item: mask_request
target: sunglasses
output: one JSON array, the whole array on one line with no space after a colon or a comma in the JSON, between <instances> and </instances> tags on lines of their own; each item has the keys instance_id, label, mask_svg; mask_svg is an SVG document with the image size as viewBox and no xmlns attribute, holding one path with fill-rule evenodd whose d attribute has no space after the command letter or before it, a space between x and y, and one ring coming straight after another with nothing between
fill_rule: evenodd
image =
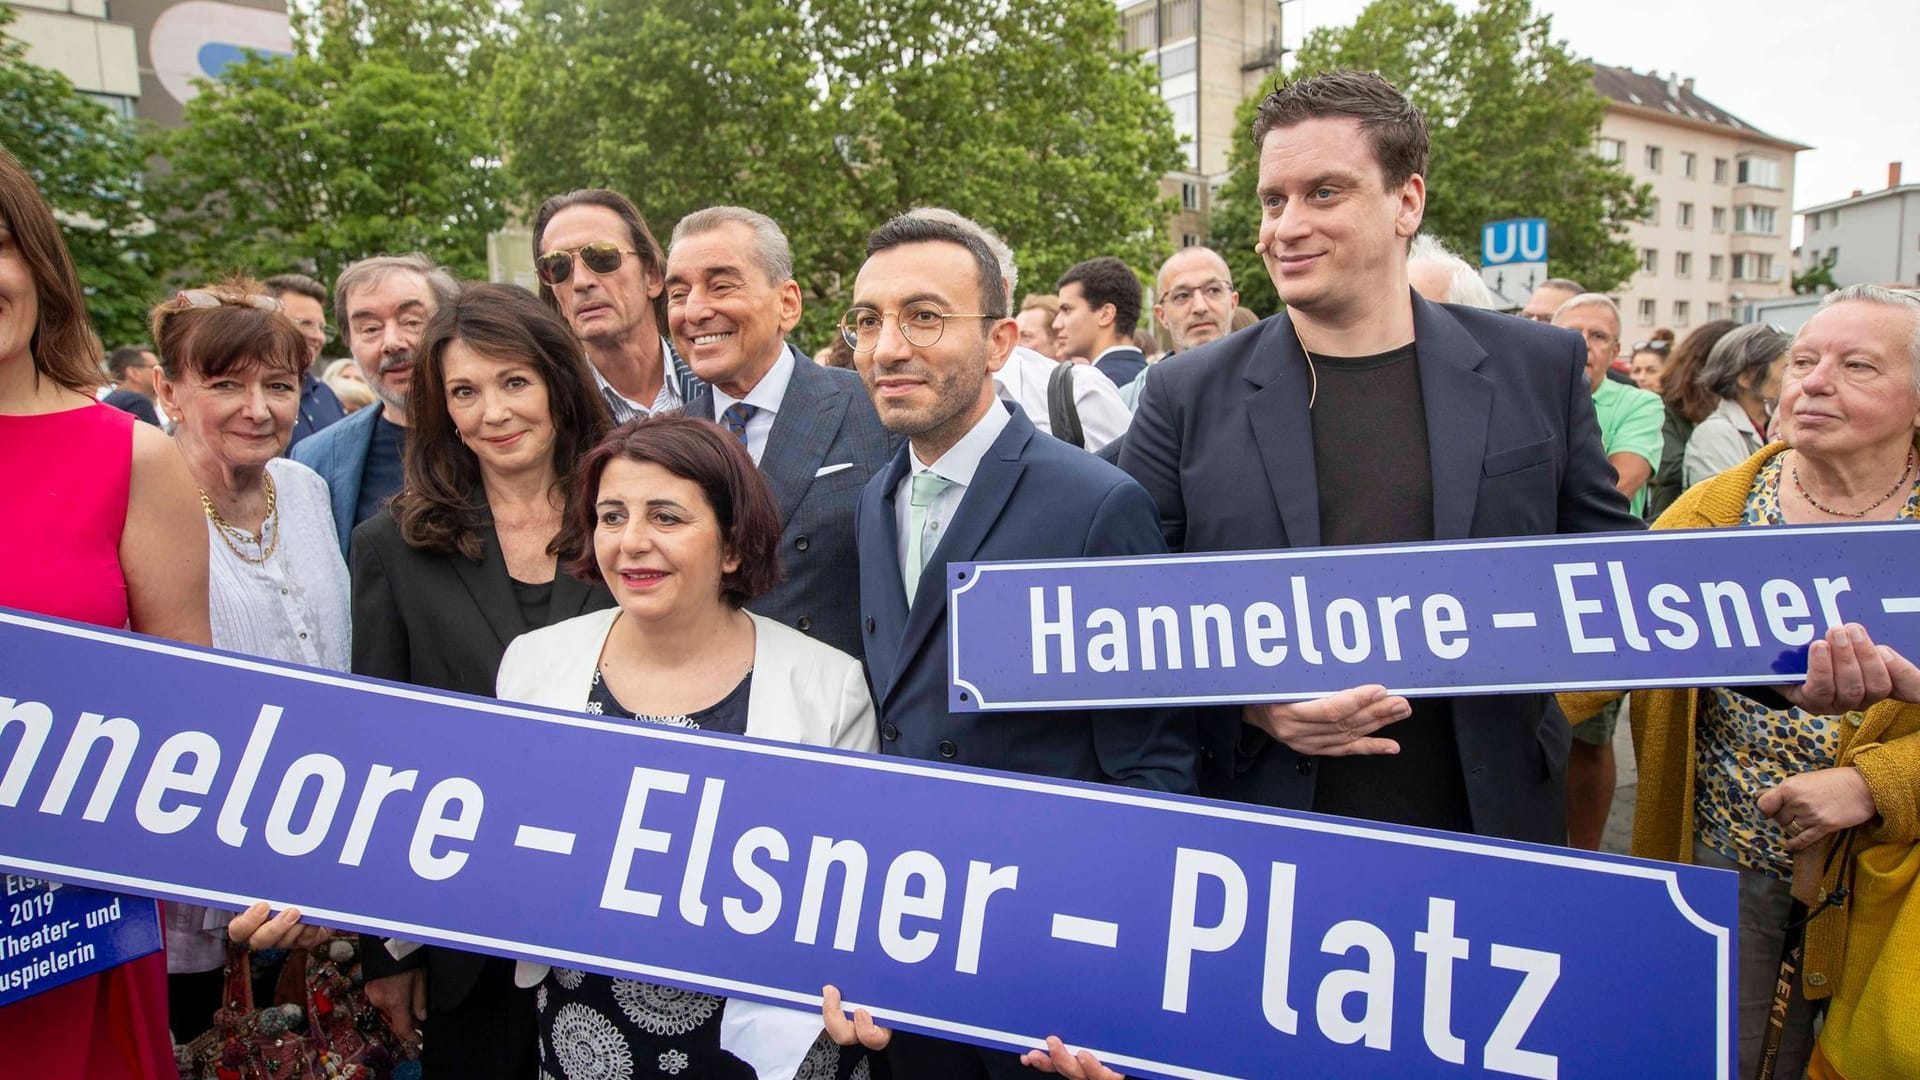
<instances>
[{"instance_id":1,"label":"sunglasses","mask_svg":"<svg viewBox=\"0 0 1920 1080\"><path fill-rule=\"evenodd\" d=\"M586 244L576 248L556 250L540 256L535 261L535 269L539 279L551 287L562 284L571 276L576 255L594 274L610 274L619 268L625 255L640 256L637 251L619 248L616 243L603 241Z\"/></svg>"}]
</instances>

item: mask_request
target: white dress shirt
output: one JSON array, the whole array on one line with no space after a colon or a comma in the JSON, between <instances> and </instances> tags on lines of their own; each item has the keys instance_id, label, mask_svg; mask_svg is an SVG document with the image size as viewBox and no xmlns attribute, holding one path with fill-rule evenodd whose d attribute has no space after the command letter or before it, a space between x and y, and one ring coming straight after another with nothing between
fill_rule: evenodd
<instances>
[{"instance_id":1,"label":"white dress shirt","mask_svg":"<svg viewBox=\"0 0 1920 1080\"><path fill-rule=\"evenodd\" d=\"M911 488L913 476L923 470L929 470L949 481L951 485L928 506L924 525L927 539L922 552L930 557L947 531L977 471L979 464L1011 419L1008 409L995 403L958 442L931 464L923 463L909 444L909 470L896 487L895 500L897 553L902 568L906 565L911 524Z\"/></svg>"},{"instance_id":2,"label":"white dress shirt","mask_svg":"<svg viewBox=\"0 0 1920 1080\"><path fill-rule=\"evenodd\" d=\"M1115 386L1110 378L1093 366L1054 361L1029 348L1016 346L1006 362L994 376L998 396L1003 400L1018 404L1039 430L1051 432L1052 426L1048 406L1049 379L1059 363L1067 363L1071 371L1073 397L1085 438L1085 448L1090 451L1098 450L1124 432L1131 423L1131 414L1123 398L1123 391Z\"/></svg>"},{"instance_id":3,"label":"white dress shirt","mask_svg":"<svg viewBox=\"0 0 1920 1080\"><path fill-rule=\"evenodd\" d=\"M765 375L752 387L744 398L736 398L717 387L713 387L715 423L733 404L743 402L758 409L746 422L745 431L747 448L756 466L761 462L775 418L793 374L795 353L782 342L779 357Z\"/></svg>"},{"instance_id":4,"label":"white dress shirt","mask_svg":"<svg viewBox=\"0 0 1920 1080\"><path fill-rule=\"evenodd\" d=\"M627 398L614 388L595 366L589 363L602 396L609 408L615 425L658 412L679 408L685 404L681 397L668 343L662 337L661 342L662 386L651 405L644 405Z\"/></svg>"}]
</instances>

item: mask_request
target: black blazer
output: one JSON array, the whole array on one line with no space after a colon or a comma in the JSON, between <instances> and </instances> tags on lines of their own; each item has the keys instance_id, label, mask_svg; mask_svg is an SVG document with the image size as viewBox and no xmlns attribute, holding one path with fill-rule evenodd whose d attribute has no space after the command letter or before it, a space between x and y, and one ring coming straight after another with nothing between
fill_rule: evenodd
<instances>
[{"instance_id":1,"label":"black blazer","mask_svg":"<svg viewBox=\"0 0 1920 1080\"><path fill-rule=\"evenodd\" d=\"M1410 293L1429 442L1436 540L1630 530L1644 526L1631 512L1602 449L1581 340L1574 333L1479 309L1432 304ZM1127 435L1120 463L1153 496L1170 549L1190 552L1319 546L1319 505L1311 431L1308 366L1284 311L1253 331L1236 334L1163 361ZM1564 775L1570 730L1547 694L1464 696L1453 700L1457 742L1475 830L1480 834L1556 844L1566 842ZM1243 724L1237 708L1208 710L1202 723L1209 762L1202 790L1222 798L1300 810L1311 809L1316 775L1312 761ZM1390 452L1393 433L1384 432L1381 452Z\"/></svg>"},{"instance_id":2,"label":"black blazer","mask_svg":"<svg viewBox=\"0 0 1920 1080\"><path fill-rule=\"evenodd\" d=\"M538 628L525 620L490 521L479 530L485 550L479 563L456 554L417 550L404 543L390 509L361 522L352 535L350 566L352 598L352 670L355 674L485 697L494 697L496 675L504 650L515 637ZM368 979L426 964L430 1008L437 1011L456 1007L470 994L486 957L429 945L396 962L370 934L363 940L362 957ZM604 584L582 582L561 570L554 582L549 624L613 605L613 598Z\"/></svg>"},{"instance_id":3,"label":"black blazer","mask_svg":"<svg viewBox=\"0 0 1920 1080\"><path fill-rule=\"evenodd\" d=\"M774 589L746 605L750 611L798 630L858 658L863 647L860 633L854 519L861 492L870 478L885 466L899 440L884 429L859 377L850 371L822 367L789 346L795 368L775 417L759 467L779 505L783 529L779 547L783 578ZM704 383L683 410L688 415L716 421L713 391Z\"/></svg>"}]
</instances>

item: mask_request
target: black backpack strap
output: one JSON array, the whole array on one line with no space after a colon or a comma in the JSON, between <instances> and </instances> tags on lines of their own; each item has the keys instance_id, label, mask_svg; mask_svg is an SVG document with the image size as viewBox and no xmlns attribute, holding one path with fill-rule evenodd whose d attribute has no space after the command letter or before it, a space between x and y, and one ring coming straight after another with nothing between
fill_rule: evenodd
<instances>
[{"instance_id":1,"label":"black backpack strap","mask_svg":"<svg viewBox=\"0 0 1920 1080\"><path fill-rule=\"evenodd\" d=\"M1072 361L1060 361L1049 377L1047 394L1049 423L1052 434L1061 440L1084 448L1084 434L1074 397Z\"/></svg>"}]
</instances>

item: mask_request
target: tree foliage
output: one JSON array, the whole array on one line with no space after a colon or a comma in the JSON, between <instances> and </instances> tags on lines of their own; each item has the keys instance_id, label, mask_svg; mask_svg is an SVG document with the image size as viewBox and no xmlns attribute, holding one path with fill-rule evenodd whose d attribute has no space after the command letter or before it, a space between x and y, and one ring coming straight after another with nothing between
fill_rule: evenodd
<instances>
[{"instance_id":1,"label":"tree foliage","mask_svg":"<svg viewBox=\"0 0 1920 1080\"><path fill-rule=\"evenodd\" d=\"M1832 272L1837 261L1837 256L1831 249L1812 266L1803 271L1793 273L1791 279L1793 292L1797 294L1806 294L1830 291L1839 288Z\"/></svg>"},{"instance_id":2,"label":"tree foliage","mask_svg":"<svg viewBox=\"0 0 1920 1080\"><path fill-rule=\"evenodd\" d=\"M242 268L262 275L297 268L329 282L350 262L380 252L422 251L463 276L485 276L487 235L504 224L507 216L496 147L475 104L476 83L465 71L472 49L446 53L460 37L454 31L406 44L417 23L442 5L412 0L341 5L366 15L360 23L308 23L292 57L251 56L228 67L185 107L182 127L156 134L152 148L168 167L154 182L154 206L165 208L161 227L168 264L182 280L204 279Z\"/></svg>"},{"instance_id":3,"label":"tree foliage","mask_svg":"<svg viewBox=\"0 0 1920 1080\"><path fill-rule=\"evenodd\" d=\"M136 129L104 106L82 95L62 74L28 62L24 43L5 34L15 16L11 9L0 4L0 143L19 159L54 210L86 291L94 327L108 346L145 339L145 314L154 286L140 239L143 229L141 205L142 156Z\"/></svg>"},{"instance_id":4,"label":"tree foliage","mask_svg":"<svg viewBox=\"0 0 1920 1080\"><path fill-rule=\"evenodd\" d=\"M1550 16L1536 13L1530 0L1486 0L1465 14L1444 0L1376 0L1348 27L1323 27L1311 34L1296 57L1296 76L1343 68L1377 71L1410 97L1427 118L1432 144L1424 228L1457 252L1477 253L1482 224L1511 217L1542 217L1548 221L1550 270L1596 291L1610 291L1629 279L1639 264L1626 227L1647 213L1647 189L1592 152L1606 104L1592 85L1592 69L1552 37ZM1238 145L1215 229L1220 244L1246 244L1241 263L1249 261L1259 213L1254 194L1257 149ZM1244 300L1251 293L1277 307L1264 270L1249 278L1229 254Z\"/></svg>"},{"instance_id":5,"label":"tree foliage","mask_svg":"<svg viewBox=\"0 0 1920 1080\"><path fill-rule=\"evenodd\" d=\"M1026 284L1045 292L1071 262L1107 252L1149 267L1165 253L1161 175L1179 164L1177 142L1152 69L1117 49L1118 19L1111 0L806 0L718 0L697 4L595 0L529 0L512 49L494 66L494 93L513 188L529 208L551 194L598 184L628 193L662 236L685 213L716 202L745 205L769 214L787 229L807 306L801 337L817 343L846 304L868 232L891 215L918 205L946 205L995 229L1014 247Z\"/></svg>"}]
</instances>

